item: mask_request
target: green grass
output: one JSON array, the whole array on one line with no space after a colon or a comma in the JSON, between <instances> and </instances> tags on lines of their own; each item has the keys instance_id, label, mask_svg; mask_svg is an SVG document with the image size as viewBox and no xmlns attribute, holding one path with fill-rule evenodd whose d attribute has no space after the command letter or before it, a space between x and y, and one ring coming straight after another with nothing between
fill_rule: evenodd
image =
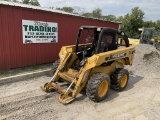
<instances>
[{"instance_id":1,"label":"green grass","mask_svg":"<svg viewBox=\"0 0 160 120\"><path fill-rule=\"evenodd\" d=\"M22 74L34 72L44 70L50 69L52 65L52 63L48 63L48 64L37 65L25 67L12 69L8 70L0 70L0 78L13 76Z\"/></svg>"}]
</instances>

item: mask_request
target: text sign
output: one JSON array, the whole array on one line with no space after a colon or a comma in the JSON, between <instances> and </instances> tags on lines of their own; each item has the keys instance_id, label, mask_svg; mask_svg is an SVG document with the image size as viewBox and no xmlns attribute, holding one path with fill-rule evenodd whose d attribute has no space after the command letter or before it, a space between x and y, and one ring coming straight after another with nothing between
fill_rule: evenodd
<instances>
[{"instance_id":1,"label":"text sign","mask_svg":"<svg viewBox=\"0 0 160 120\"><path fill-rule=\"evenodd\" d=\"M58 24L56 23L49 22L39 21L23 20L22 21L22 26L23 38L23 42L24 44L29 43L57 43L58 41Z\"/></svg>"}]
</instances>

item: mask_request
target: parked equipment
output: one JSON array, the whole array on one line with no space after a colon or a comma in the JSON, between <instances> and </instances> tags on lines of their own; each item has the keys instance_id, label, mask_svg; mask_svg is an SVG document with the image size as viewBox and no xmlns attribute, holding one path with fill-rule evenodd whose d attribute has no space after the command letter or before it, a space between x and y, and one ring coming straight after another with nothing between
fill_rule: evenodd
<instances>
[{"instance_id":1,"label":"parked equipment","mask_svg":"<svg viewBox=\"0 0 160 120\"><path fill-rule=\"evenodd\" d=\"M160 31L157 31L153 28L143 28L145 27L141 28L138 30L142 32L141 33L140 43L145 44L152 44L157 48L155 49L159 49L160 51Z\"/></svg>"},{"instance_id":2,"label":"parked equipment","mask_svg":"<svg viewBox=\"0 0 160 120\"><path fill-rule=\"evenodd\" d=\"M105 99L109 92L110 87L115 90L121 91L124 90L127 85L129 77L128 70L124 69L124 65L132 65L134 55L135 51L135 46L129 46L128 36L124 32L120 32L112 28L101 27L89 26L82 26L79 30L76 42L76 45L64 46L61 49L59 54L60 60L59 66L57 68L50 82L46 83L42 88L44 91L49 92L53 90L56 90L60 92L59 101L64 104L66 104L74 100L79 93L84 89L86 90L86 93L90 100L97 102L101 101ZM59 80L67 81L69 84L67 88L64 87L64 83L59 83ZM119 38L123 39L125 43L125 46L121 46L118 41Z\"/></svg>"}]
</instances>

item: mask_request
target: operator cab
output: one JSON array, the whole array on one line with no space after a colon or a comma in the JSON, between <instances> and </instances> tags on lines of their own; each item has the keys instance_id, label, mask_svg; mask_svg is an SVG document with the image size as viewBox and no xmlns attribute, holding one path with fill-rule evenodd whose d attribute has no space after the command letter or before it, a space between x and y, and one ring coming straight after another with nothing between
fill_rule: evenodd
<instances>
[{"instance_id":1,"label":"operator cab","mask_svg":"<svg viewBox=\"0 0 160 120\"><path fill-rule=\"evenodd\" d=\"M109 51L114 50L118 48L118 37L120 36L124 39L126 48L127 47L129 47L129 43L128 38L124 32L120 32L115 29L111 28L106 28L94 26L81 26L77 37L76 46L76 53L79 59L82 60L87 57L91 57L94 54L98 54L100 53Z\"/></svg>"}]
</instances>

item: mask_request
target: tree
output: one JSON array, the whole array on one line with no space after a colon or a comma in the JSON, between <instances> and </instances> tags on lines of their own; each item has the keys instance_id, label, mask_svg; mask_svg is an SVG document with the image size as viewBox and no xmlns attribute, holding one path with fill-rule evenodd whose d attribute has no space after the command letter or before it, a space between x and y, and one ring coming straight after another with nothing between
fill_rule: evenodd
<instances>
[{"instance_id":1,"label":"tree","mask_svg":"<svg viewBox=\"0 0 160 120\"><path fill-rule=\"evenodd\" d=\"M66 12L73 13L74 9L71 7L65 7L61 8L56 8L57 10L61 10Z\"/></svg>"},{"instance_id":2,"label":"tree","mask_svg":"<svg viewBox=\"0 0 160 120\"><path fill-rule=\"evenodd\" d=\"M30 3L32 5L36 6L40 6L39 2L37 1L39 0L31 0Z\"/></svg>"},{"instance_id":3,"label":"tree","mask_svg":"<svg viewBox=\"0 0 160 120\"><path fill-rule=\"evenodd\" d=\"M74 10L73 11L74 14L78 14L82 16L83 13L85 13L85 9L83 8L81 8L77 6L73 7Z\"/></svg>"},{"instance_id":4,"label":"tree","mask_svg":"<svg viewBox=\"0 0 160 120\"><path fill-rule=\"evenodd\" d=\"M143 27L150 28L154 28L156 25L156 23L152 21L144 21L143 23Z\"/></svg>"},{"instance_id":5,"label":"tree","mask_svg":"<svg viewBox=\"0 0 160 120\"><path fill-rule=\"evenodd\" d=\"M155 29L160 31L160 20L157 20L156 23Z\"/></svg>"},{"instance_id":6,"label":"tree","mask_svg":"<svg viewBox=\"0 0 160 120\"><path fill-rule=\"evenodd\" d=\"M152 21L144 21L143 26L147 28L154 28L159 31L160 31L160 20L158 20L154 22Z\"/></svg>"},{"instance_id":7,"label":"tree","mask_svg":"<svg viewBox=\"0 0 160 120\"><path fill-rule=\"evenodd\" d=\"M37 1L39 0L22 0L23 5L24 4L28 4L36 6L40 6L39 2Z\"/></svg>"},{"instance_id":8,"label":"tree","mask_svg":"<svg viewBox=\"0 0 160 120\"><path fill-rule=\"evenodd\" d=\"M130 15L129 13L125 15L123 19L122 20L122 25L121 30L124 30L127 34L129 37L133 37L137 34L139 34L139 33L138 29L142 27L143 27L143 23L144 13L143 11L138 8L140 7L136 7L132 9Z\"/></svg>"},{"instance_id":9,"label":"tree","mask_svg":"<svg viewBox=\"0 0 160 120\"><path fill-rule=\"evenodd\" d=\"M22 3L25 4L29 4L30 2L30 0L22 0Z\"/></svg>"},{"instance_id":10,"label":"tree","mask_svg":"<svg viewBox=\"0 0 160 120\"><path fill-rule=\"evenodd\" d=\"M116 21L117 19L115 15L110 15L112 14L105 16L103 16L104 20L109 21Z\"/></svg>"},{"instance_id":11,"label":"tree","mask_svg":"<svg viewBox=\"0 0 160 120\"><path fill-rule=\"evenodd\" d=\"M93 17L93 14L89 12L85 13L84 13L81 15L89 18Z\"/></svg>"},{"instance_id":12,"label":"tree","mask_svg":"<svg viewBox=\"0 0 160 120\"><path fill-rule=\"evenodd\" d=\"M92 14L93 18L102 18L102 10L100 8L96 8L96 9L92 11Z\"/></svg>"},{"instance_id":13,"label":"tree","mask_svg":"<svg viewBox=\"0 0 160 120\"><path fill-rule=\"evenodd\" d=\"M123 21L124 17L123 16L119 16L116 20L116 21L121 22Z\"/></svg>"},{"instance_id":14,"label":"tree","mask_svg":"<svg viewBox=\"0 0 160 120\"><path fill-rule=\"evenodd\" d=\"M130 25L130 20L129 13L125 15L121 20L122 24L121 25L121 30L126 32L128 36L129 33L130 34L128 30L128 29ZM128 31L128 32L127 33L127 31Z\"/></svg>"},{"instance_id":15,"label":"tree","mask_svg":"<svg viewBox=\"0 0 160 120\"><path fill-rule=\"evenodd\" d=\"M3 0L6 1L18 2L18 0Z\"/></svg>"}]
</instances>

